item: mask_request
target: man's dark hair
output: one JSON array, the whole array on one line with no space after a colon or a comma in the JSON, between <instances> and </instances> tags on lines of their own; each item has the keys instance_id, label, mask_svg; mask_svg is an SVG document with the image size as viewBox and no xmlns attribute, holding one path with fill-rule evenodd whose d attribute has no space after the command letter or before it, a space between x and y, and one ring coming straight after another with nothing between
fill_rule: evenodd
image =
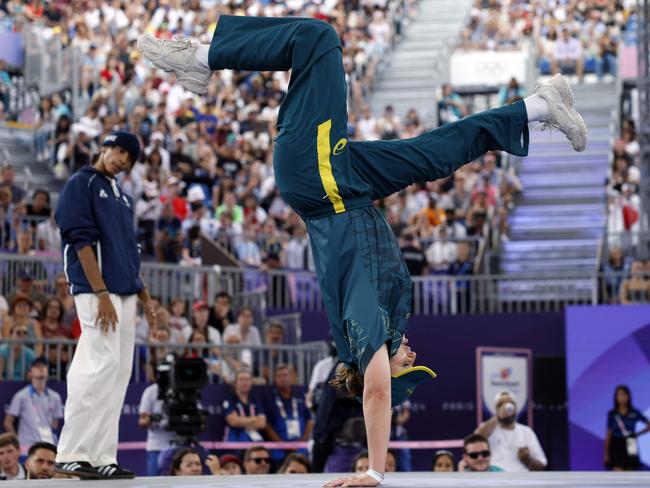
<instances>
[{"instance_id":1,"label":"man's dark hair","mask_svg":"<svg viewBox=\"0 0 650 488\"><path fill-rule=\"evenodd\" d=\"M46 442L37 442L33 444L29 447L28 453L28 457L30 457L34 455L38 449L44 449L48 450L52 452L56 455L57 453L57 447L54 445L50 443Z\"/></svg>"},{"instance_id":2,"label":"man's dark hair","mask_svg":"<svg viewBox=\"0 0 650 488\"><path fill-rule=\"evenodd\" d=\"M244 457L244 461L246 461L250 459L255 452L265 451L265 452L269 453L268 449L266 447L262 446L252 446L245 451Z\"/></svg>"},{"instance_id":3,"label":"man's dark hair","mask_svg":"<svg viewBox=\"0 0 650 488\"><path fill-rule=\"evenodd\" d=\"M479 434L471 434L464 438L463 442L463 446L464 450L468 445L478 443L486 443L489 447L489 443L487 439L483 436Z\"/></svg>"},{"instance_id":4,"label":"man's dark hair","mask_svg":"<svg viewBox=\"0 0 650 488\"><path fill-rule=\"evenodd\" d=\"M15 434L11 433L5 433L0 435L0 447L5 447L9 445L13 445L18 451L20 448L20 446L18 438Z\"/></svg>"},{"instance_id":5,"label":"man's dark hair","mask_svg":"<svg viewBox=\"0 0 650 488\"><path fill-rule=\"evenodd\" d=\"M365 450L360 451L353 459L351 467L351 471L354 472L356 471L356 465L359 460L365 458L369 458L369 454L368 450L363 449Z\"/></svg>"},{"instance_id":6,"label":"man's dark hair","mask_svg":"<svg viewBox=\"0 0 650 488\"><path fill-rule=\"evenodd\" d=\"M618 409L617 395L620 390L626 393L628 397L628 406L629 411L634 409L632 400L632 396L630 388L626 385L621 384L616 387L614 392L613 403L613 410L615 413Z\"/></svg>"},{"instance_id":7,"label":"man's dark hair","mask_svg":"<svg viewBox=\"0 0 650 488\"><path fill-rule=\"evenodd\" d=\"M222 291L215 295L214 300L215 301L220 298L226 298L231 302L232 302L232 298L230 294L228 292Z\"/></svg>"},{"instance_id":8,"label":"man's dark hair","mask_svg":"<svg viewBox=\"0 0 650 488\"><path fill-rule=\"evenodd\" d=\"M36 189L33 194L33 197L31 198L35 199L39 194L42 194L46 196L47 203L49 206L50 202L50 194L47 190L43 189Z\"/></svg>"},{"instance_id":9,"label":"man's dark hair","mask_svg":"<svg viewBox=\"0 0 650 488\"><path fill-rule=\"evenodd\" d=\"M48 368L49 364L46 358L42 357L37 357L37 358L33 360L30 366L30 369L36 367L43 367Z\"/></svg>"}]
</instances>

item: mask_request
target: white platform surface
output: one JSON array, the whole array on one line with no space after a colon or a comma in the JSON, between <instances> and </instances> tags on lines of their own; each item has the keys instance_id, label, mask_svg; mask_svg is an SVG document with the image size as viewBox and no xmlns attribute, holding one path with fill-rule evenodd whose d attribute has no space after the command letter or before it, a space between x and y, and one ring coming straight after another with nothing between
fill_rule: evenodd
<instances>
[{"instance_id":1,"label":"white platform surface","mask_svg":"<svg viewBox=\"0 0 650 488\"><path fill-rule=\"evenodd\" d=\"M650 473L571 472L512 473L389 473L381 486L388 488L414 488L418 487L447 488L465 487L476 488L506 487L573 488L581 487L596 488L622 487L629 488L650 488ZM32 481L21 481L14 486L24 488L39 487L66 488L96 487L137 488L213 488L284 488L288 486L297 487L317 488L337 475L315 474L309 475L226 476L168 477L138 478L131 480L109 481L54 480Z\"/></svg>"}]
</instances>

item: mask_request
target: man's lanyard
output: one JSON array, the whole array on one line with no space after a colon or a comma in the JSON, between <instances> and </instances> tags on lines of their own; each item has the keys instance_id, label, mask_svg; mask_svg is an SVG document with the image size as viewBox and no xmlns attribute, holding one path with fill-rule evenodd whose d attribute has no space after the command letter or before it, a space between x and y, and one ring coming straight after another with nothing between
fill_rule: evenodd
<instances>
[{"instance_id":1,"label":"man's lanyard","mask_svg":"<svg viewBox=\"0 0 650 488\"><path fill-rule=\"evenodd\" d=\"M278 408L280 414L283 419L287 421L287 413L284 407L284 403L280 397L280 396L276 394L276 404ZM291 402L292 406L292 419L298 419L298 407L296 397L292 396Z\"/></svg>"},{"instance_id":2,"label":"man's lanyard","mask_svg":"<svg viewBox=\"0 0 650 488\"><path fill-rule=\"evenodd\" d=\"M250 413L247 415L245 412L243 404L239 400L237 403L237 407L239 415L243 417L247 417L249 416L254 417L255 415L255 405L250 403L247 405L249 405Z\"/></svg>"}]
</instances>

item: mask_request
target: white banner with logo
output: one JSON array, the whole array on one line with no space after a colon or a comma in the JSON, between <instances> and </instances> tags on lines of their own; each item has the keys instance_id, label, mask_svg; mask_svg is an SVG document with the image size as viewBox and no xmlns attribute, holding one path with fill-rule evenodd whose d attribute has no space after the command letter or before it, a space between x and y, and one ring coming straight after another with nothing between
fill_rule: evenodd
<instances>
[{"instance_id":1,"label":"white banner with logo","mask_svg":"<svg viewBox=\"0 0 650 488\"><path fill-rule=\"evenodd\" d=\"M477 415L479 424L495 414L495 398L499 392L508 391L513 395L517 408L517 421L532 427L532 354L530 349L479 347L476 352L477 366Z\"/></svg>"},{"instance_id":2,"label":"white banner with logo","mask_svg":"<svg viewBox=\"0 0 650 488\"><path fill-rule=\"evenodd\" d=\"M527 82L528 53L524 50L511 51L465 50L459 50L454 51L450 61L450 82L453 87L474 86L497 86L506 85L514 77L522 86Z\"/></svg>"}]
</instances>

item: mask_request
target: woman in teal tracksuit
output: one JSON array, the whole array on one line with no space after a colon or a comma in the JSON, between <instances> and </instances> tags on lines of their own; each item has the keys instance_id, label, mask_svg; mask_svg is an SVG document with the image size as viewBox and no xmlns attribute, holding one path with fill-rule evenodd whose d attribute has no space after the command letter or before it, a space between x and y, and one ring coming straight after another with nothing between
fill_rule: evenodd
<instances>
[{"instance_id":1,"label":"woman in teal tracksuit","mask_svg":"<svg viewBox=\"0 0 650 488\"><path fill-rule=\"evenodd\" d=\"M161 41L144 34L137 43L144 56L160 68L175 72L179 83L196 92L205 94L212 70L231 69L254 71L291 70L291 82L279 113L274 151L275 179L283 198L306 222L316 266L316 270L332 332L342 364L337 371L336 385L363 399L370 454L370 470L366 473L333 481L327 486L377 486L382 481L391 417L391 404L401 403L421 381L436 376L426 367L413 367L415 356L404 336L412 301L412 284L394 235L383 217L372 205L373 200L385 197L415 182L429 181L449 176L458 168L490 150L503 150L519 156L527 156L529 115L524 101L472 116L409 140L360 142L347 140L347 92L339 38L335 30L324 22L312 19L221 16L209 48L184 40ZM543 113L547 103L540 99L535 102Z\"/></svg>"}]
</instances>

